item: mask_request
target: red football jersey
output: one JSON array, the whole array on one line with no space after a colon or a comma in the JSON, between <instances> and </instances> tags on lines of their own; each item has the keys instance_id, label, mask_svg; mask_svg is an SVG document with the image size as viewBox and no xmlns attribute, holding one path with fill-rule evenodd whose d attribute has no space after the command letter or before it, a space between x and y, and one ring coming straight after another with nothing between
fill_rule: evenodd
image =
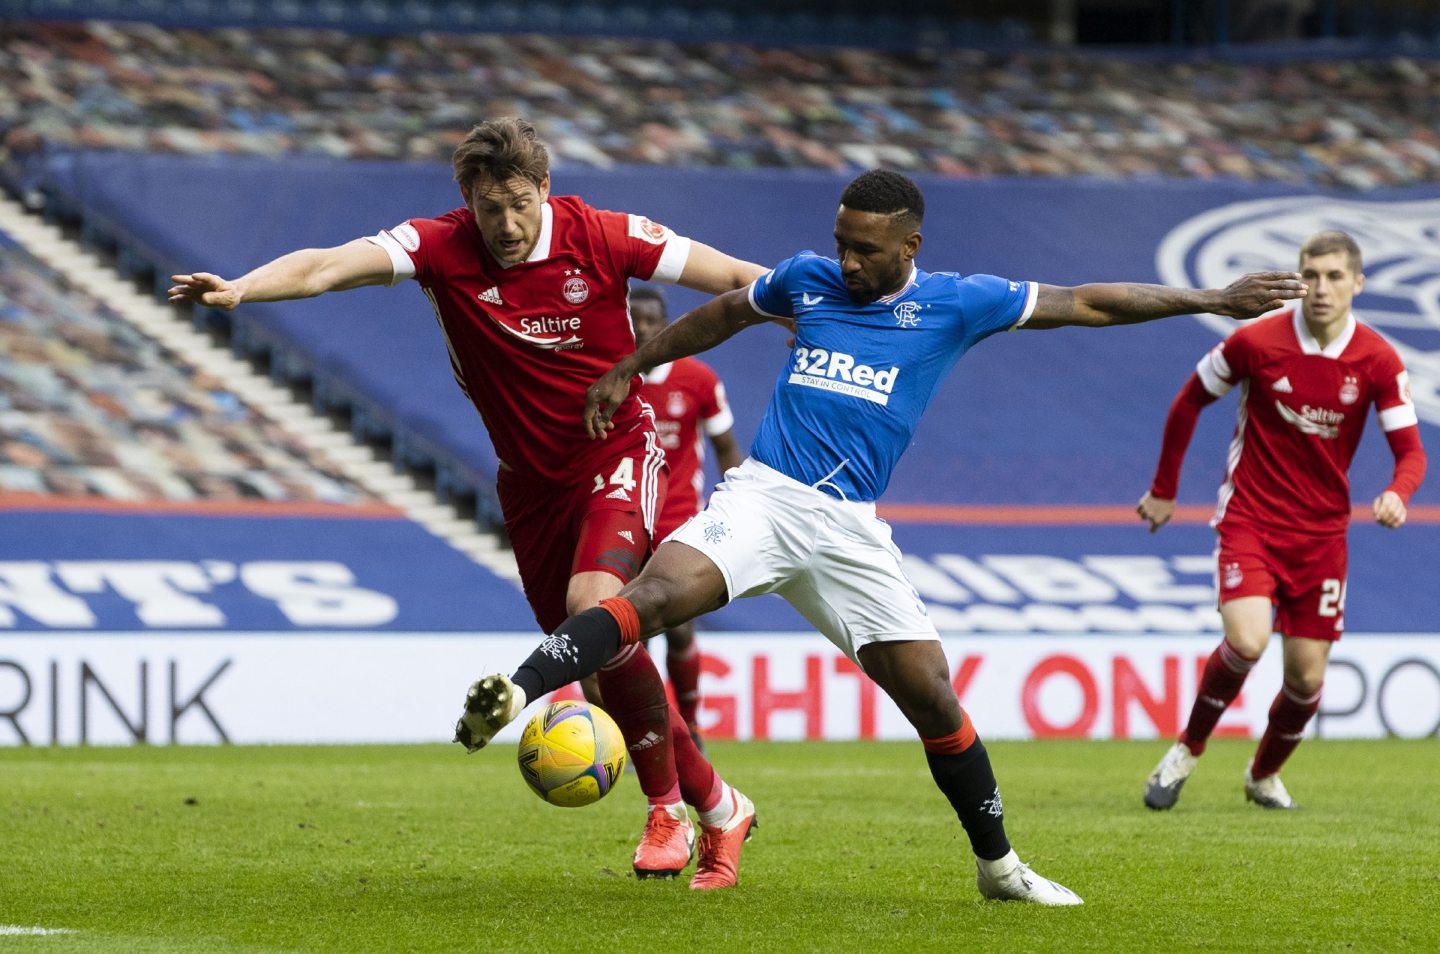
<instances>
[{"instance_id":1,"label":"red football jersey","mask_svg":"<svg viewBox=\"0 0 1440 954\"><path fill-rule=\"evenodd\" d=\"M518 472L557 482L591 478L591 459L605 456L605 442L588 439L582 421L586 390L613 365L636 348L626 300L630 277L659 282L677 281L689 255L691 241L641 216L598 210L574 196L552 196L542 207L542 226L535 250L527 260L507 267L497 262L485 245L469 209L461 207L437 218L415 218L369 239L390 253L396 282L413 276L430 301L445 336L456 381L478 410L501 461ZM654 427L633 394L614 415L615 434Z\"/></svg>"},{"instance_id":2,"label":"red football jersey","mask_svg":"<svg viewBox=\"0 0 1440 954\"><path fill-rule=\"evenodd\" d=\"M670 472L668 496L657 526L669 530L698 512L704 483L705 437L722 434L733 428L733 418L722 384L713 370L702 361L687 357L654 369L645 376L637 395L654 410L660 443L665 453Z\"/></svg>"},{"instance_id":3,"label":"red football jersey","mask_svg":"<svg viewBox=\"0 0 1440 954\"><path fill-rule=\"evenodd\" d=\"M1344 532L1351 511L1348 470L1363 431L1366 413L1373 403L1383 431L1418 425L1406 371L1397 353L1379 334L1350 318L1343 334L1322 349L1310 333L1298 309L1259 320L1241 328L1201 359L1196 371L1207 391L1219 397L1238 384L1242 388L1238 417L1214 523L1231 519L1316 533Z\"/></svg>"}]
</instances>

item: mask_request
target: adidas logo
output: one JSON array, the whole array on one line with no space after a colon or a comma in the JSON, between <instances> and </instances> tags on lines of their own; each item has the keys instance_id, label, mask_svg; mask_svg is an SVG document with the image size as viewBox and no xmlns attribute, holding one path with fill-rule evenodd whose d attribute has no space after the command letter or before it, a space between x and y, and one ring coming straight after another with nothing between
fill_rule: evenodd
<instances>
[{"instance_id":1,"label":"adidas logo","mask_svg":"<svg viewBox=\"0 0 1440 954\"><path fill-rule=\"evenodd\" d=\"M493 286L476 296L480 301L495 305L502 305L504 304L497 287Z\"/></svg>"},{"instance_id":2,"label":"adidas logo","mask_svg":"<svg viewBox=\"0 0 1440 954\"><path fill-rule=\"evenodd\" d=\"M644 750L653 747L661 742L662 738L653 731L648 731L644 737L637 742L629 746L630 750L635 751Z\"/></svg>"},{"instance_id":3,"label":"adidas logo","mask_svg":"<svg viewBox=\"0 0 1440 954\"><path fill-rule=\"evenodd\" d=\"M631 498L628 492L623 487L617 488L606 495L606 499L615 499L630 502Z\"/></svg>"},{"instance_id":4,"label":"adidas logo","mask_svg":"<svg viewBox=\"0 0 1440 954\"><path fill-rule=\"evenodd\" d=\"M628 530L619 530L617 534L633 546L635 542L632 532Z\"/></svg>"},{"instance_id":5,"label":"adidas logo","mask_svg":"<svg viewBox=\"0 0 1440 954\"><path fill-rule=\"evenodd\" d=\"M1273 384L1273 391L1281 393L1293 393L1293 388L1288 380L1288 376L1283 376Z\"/></svg>"}]
</instances>

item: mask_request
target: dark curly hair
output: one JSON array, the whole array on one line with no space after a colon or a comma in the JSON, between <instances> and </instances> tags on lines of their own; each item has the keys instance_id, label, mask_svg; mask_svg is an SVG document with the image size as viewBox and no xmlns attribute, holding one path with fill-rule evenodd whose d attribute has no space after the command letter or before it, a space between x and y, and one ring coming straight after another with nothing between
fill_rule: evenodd
<instances>
[{"instance_id":1,"label":"dark curly hair","mask_svg":"<svg viewBox=\"0 0 1440 954\"><path fill-rule=\"evenodd\" d=\"M861 174L846 187L841 197L841 204L852 210L905 217L907 225L917 229L924 220L924 199L919 189L911 179L899 173L881 169L874 169Z\"/></svg>"}]
</instances>

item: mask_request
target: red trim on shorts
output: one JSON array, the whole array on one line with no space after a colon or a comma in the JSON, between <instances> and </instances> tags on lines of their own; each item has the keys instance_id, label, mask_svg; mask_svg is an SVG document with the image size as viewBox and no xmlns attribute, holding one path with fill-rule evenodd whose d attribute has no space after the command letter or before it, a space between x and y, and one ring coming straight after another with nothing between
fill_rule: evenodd
<instances>
[{"instance_id":1,"label":"red trim on shorts","mask_svg":"<svg viewBox=\"0 0 1440 954\"><path fill-rule=\"evenodd\" d=\"M632 603L624 597L616 596L601 600L598 605L613 617L619 623L621 643L621 647L638 643L640 636L640 623L638 613Z\"/></svg>"},{"instance_id":2,"label":"red trim on shorts","mask_svg":"<svg viewBox=\"0 0 1440 954\"><path fill-rule=\"evenodd\" d=\"M943 737L932 739L922 738L921 740L926 752L939 755L954 755L962 753L974 744L977 738L972 722L966 711L962 708L962 725L960 729Z\"/></svg>"}]
</instances>

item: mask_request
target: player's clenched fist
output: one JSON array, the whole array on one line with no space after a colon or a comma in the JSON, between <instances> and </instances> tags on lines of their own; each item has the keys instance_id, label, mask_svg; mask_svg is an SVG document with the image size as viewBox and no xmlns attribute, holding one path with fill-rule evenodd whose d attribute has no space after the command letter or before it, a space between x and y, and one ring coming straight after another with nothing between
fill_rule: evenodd
<instances>
[{"instance_id":1,"label":"player's clenched fist","mask_svg":"<svg viewBox=\"0 0 1440 954\"><path fill-rule=\"evenodd\" d=\"M1176 501L1157 498L1147 492L1140 500L1136 509L1141 518L1149 522L1149 529L1152 534L1172 519L1176 506Z\"/></svg>"},{"instance_id":2,"label":"player's clenched fist","mask_svg":"<svg viewBox=\"0 0 1440 954\"><path fill-rule=\"evenodd\" d=\"M1393 491L1387 490L1374 500L1372 506L1376 521L1383 526L1393 529L1403 526L1407 518L1407 508L1399 495Z\"/></svg>"}]
</instances>

